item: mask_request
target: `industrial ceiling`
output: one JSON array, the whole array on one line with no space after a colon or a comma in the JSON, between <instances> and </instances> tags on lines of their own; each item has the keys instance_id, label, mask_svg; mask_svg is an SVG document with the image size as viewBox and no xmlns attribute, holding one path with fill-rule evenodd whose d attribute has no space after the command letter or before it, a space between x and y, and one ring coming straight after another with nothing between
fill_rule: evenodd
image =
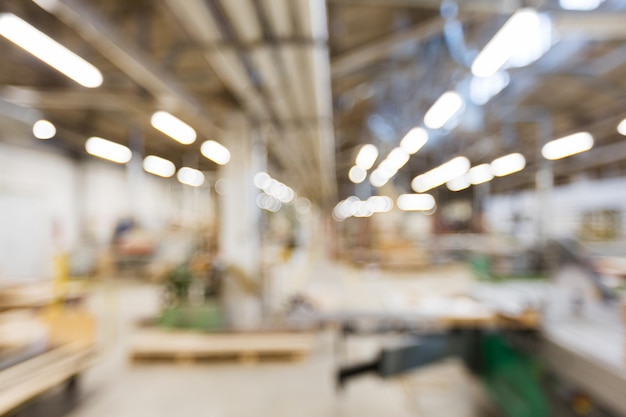
<instances>
[{"instance_id":1,"label":"industrial ceiling","mask_svg":"<svg viewBox=\"0 0 626 417\"><path fill-rule=\"evenodd\" d=\"M394 148L412 127L423 126L424 114L445 91L454 90L464 98L464 111L451 123L439 129L429 129L429 141L391 181L398 190L409 192L412 178L458 155L466 156L476 166L508 153L521 152L527 159L527 170L492 183L493 193L533 186L541 160L540 149L545 141L580 131L589 131L596 141L591 151L553 164L556 182L565 182L582 172L592 176L623 175L626 171L626 146L615 127L626 115L626 5L623 1L607 0L593 11L566 11L555 1L467 0L459 2L431 0L36 0L3 0L0 12L16 14L101 70L105 82L98 88L81 87L6 40L0 37L0 112L3 117L4 137L16 126L44 117L58 126L58 136L47 144L83 158L85 138L97 135L173 161L178 167L185 165L213 171L217 165L199 155L200 144L209 138L228 146L228 130L234 115L244 115L267 146L270 174L323 206L330 207L356 190L347 175L362 144L376 144L382 157ZM522 67L507 69L506 80L490 98L475 99L471 66L478 53L518 8L535 7L549 22L549 43L536 61ZM193 126L201 139L190 145L179 144L150 127L150 117L156 110L166 110ZM359 192L376 193L367 181L359 186Z\"/></svg>"}]
</instances>

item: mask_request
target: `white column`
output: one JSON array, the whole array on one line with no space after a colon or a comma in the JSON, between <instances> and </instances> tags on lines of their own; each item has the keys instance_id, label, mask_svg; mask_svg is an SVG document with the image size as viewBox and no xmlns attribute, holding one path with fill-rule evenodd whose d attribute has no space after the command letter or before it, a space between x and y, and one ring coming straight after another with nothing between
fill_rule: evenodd
<instances>
[{"instance_id":1,"label":"white column","mask_svg":"<svg viewBox=\"0 0 626 417\"><path fill-rule=\"evenodd\" d=\"M231 123L226 137L222 142L231 151L231 159L229 163L219 168L218 177L226 180L228 185L225 193L219 197L219 248L221 260L230 271L223 286L225 292L224 298L228 315L233 326L239 328L248 328L258 326L261 321L261 301L260 232L259 228L260 210L256 204L257 191L253 183L253 178L262 160L255 133L244 119L237 118ZM252 292L244 287L234 275L237 271L243 272L245 279L256 284L259 292Z\"/></svg>"}]
</instances>

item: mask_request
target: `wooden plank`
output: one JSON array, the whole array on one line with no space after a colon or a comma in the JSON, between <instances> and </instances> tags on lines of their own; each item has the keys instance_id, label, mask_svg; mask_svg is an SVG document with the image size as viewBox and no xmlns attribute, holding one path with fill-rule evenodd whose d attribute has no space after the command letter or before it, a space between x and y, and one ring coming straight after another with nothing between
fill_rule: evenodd
<instances>
[{"instance_id":1,"label":"wooden plank","mask_svg":"<svg viewBox=\"0 0 626 417\"><path fill-rule=\"evenodd\" d=\"M0 415L5 414L35 397L77 375L89 366L92 360L92 353L91 349L73 350L65 348L58 348L0 372Z\"/></svg>"}]
</instances>

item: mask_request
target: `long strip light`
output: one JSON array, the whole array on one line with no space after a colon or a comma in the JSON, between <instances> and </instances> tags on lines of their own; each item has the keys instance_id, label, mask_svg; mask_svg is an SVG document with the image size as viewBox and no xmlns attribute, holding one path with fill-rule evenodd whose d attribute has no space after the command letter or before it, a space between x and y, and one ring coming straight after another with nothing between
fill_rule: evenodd
<instances>
[{"instance_id":1,"label":"long strip light","mask_svg":"<svg viewBox=\"0 0 626 417\"><path fill-rule=\"evenodd\" d=\"M468 180L467 175L462 175L458 177L451 180L446 183L446 187L451 191L456 192L464 190L470 187L471 185L470 181Z\"/></svg>"},{"instance_id":2,"label":"long strip light","mask_svg":"<svg viewBox=\"0 0 626 417\"><path fill-rule=\"evenodd\" d=\"M178 181L183 184L195 187L199 187L204 183L205 179L204 174L200 171L196 169L188 167L183 167L178 170L177 177Z\"/></svg>"},{"instance_id":3,"label":"long strip light","mask_svg":"<svg viewBox=\"0 0 626 417\"><path fill-rule=\"evenodd\" d=\"M355 196L351 196L346 199L338 203L333 210L333 216L337 221L342 221L350 217L369 217L376 213L383 213L391 211L394 205L392 199L387 196L372 196L364 201Z\"/></svg>"},{"instance_id":4,"label":"long strip light","mask_svg":"<svg viewBox=\"0 0 626 417\"><path fill-rule=\"evenodd\" d=\"M421 193L437 187L466 173L470 167L470 161L465 157L459 156L425 173L414 178L411 183L411 188L416 192Z\"/></svg>"},{"instance_id":5,"label":"long strip light","mask_svg":"<svg viewBox=\"0 0 626 417\"><path fill-rule=\"evenodd\" d=\"M429 136L427 131L420 127L415 127L410 130L403 138L400 143L400 147L405 150L408 154L412 155L416 153L425 145L428 140Z\"/></svg>"},{"instance_id":6,"label":"long strip light","mask_svg":"<svg viewBox=\"0 0 626 417\"><path fill-rule=\"evenodd\" d=\"M271 196L282 203L288 204L294 202L297 196L295 192L292 188L273 178L265 172L259 172L254 176L253 181L254 185L266 194Z\"/></svg>"},{"instance_id":7,"label":"long strip light","mask_svg":"<svg viewBox=\"0 0 626 417\"><path fill-rule=\"evenodd\" d=\"M0 14L0 34L7 39L71 79L83 86L89 88L96 88L103 84L103 76L97 68L34 27L25 21L11 13Z\"/></svg>"},{"instance_id":8,"label":"long strip light","mask_svg":"<svg viewBox=\"0 0 626 417\"><path fill-rule=\"evenodd\" d=\"M129 162L132 157L132 153L130 149L123 145L98 137L91 137L86 142L85 147L87 152L91 155L105 159L116 163L123 164Z\"/></svg>"},{"instance_id":9,"label":"long strip light","mask_svg":"<svg viewBox=\"0 0 626 417\"><path fill-rule=\"evenodd\" d=\"M473 185L477 185L485 183L491 181L494 177L491 168L490 164L481 164L471 168L466 175L469 181Z\"/></svg>"},{"instance_id":10,"label":"long strip light","mask_svg":"<svg viewBox=\"0 0 626 417\"><path fill-rule=\"evenodd\" d=\"M403 194L398 197L397 201L397 205L401 210L406 211L429 211L433 210L436 206L435 200L433 196L429 194Z\"/></svg>"},{"instance_id":11,"label":"long strip light","mask_svg":"<svg viewBox=\"0 0 626 417\"><path fill-rule=\"evenodd\" d=\"M217 142L212 140L208 140L203 143L201 147L201 152L205 157L219 165L225 165L230 161L231 157L230 151L225 147Z\"/></svg>"},{"instance_id":12,"label":"long strip light","mask_svg":"<svg viewBox=\"0 0 626 417\"><path fill-rule=\"evenodd\" d=\"M151 118L151 124L156 129L182 144L190 144L196 141L197 135L195 130L191 126L169 113L164 111L156 111Z\"/></svg>"},{"instance_id":13,"label":"long strip light","mask_svg":"<svg viewBox=\"0 0 626 417\"><path fill-rule=\"evenodd\" d=\"M355 165L362 169L366 171L370 169L374 164L379 154L378 149L373 144L367 144L362 146L358 153L356 158Z\"/></svg>"},{"instance_id":14,"label":"long strip light","mask_svg":"<svg viewBox=\"0 0 626 417\"><path fill-rule=\"evenodd\" d=\"M441 95L426 113L424 119L424 124L429 128L434 129L438 129L442 127L464 107L464 99L457 93L453 91L447 91Z\"/></svg>"},{"instance_id":15,"label":"long strip light","mask_svg":"<svg viewBox=\"0 0 626 417\"><path fill-rule=\"evenodd\" d=\"M519 10L513 14L476 57L471 68L473 74L478 77L490 77L500 70L513 55L524 43L528 37L540 29L541 21L538 12L531 8L525 8Z\"/></svg>"},{"instance_id":16,"label":"long strip light","mask_svg":"<svg viewBox=\"0 0 626 417\"><path fill-rule=\"evenodd\" d=\"M167 178L171 177L176 173L176 168L174 164L170 161L166 159L153 155L149 155L144 158L143 163L143 167L146 172L162 177Z\"/></svg>"},{"instance_id":17,"label":"long strip light","mask_svg":"<svg viewBox=\"0 0 626 417\"><path fill-rule=\"evenodd\" d=\"M494 176L501 177L509 175L520 171L524 169L526 165L526 161L524 156L519 153L512 153L496 159L491 162L491 170Z\"/></svg>"},{"instance_id":18,"label":"long strip light","mask_svg":"<svg viewBox=\"0 0 626 417\"><path fill-rule=\"evenodd\" d=\"M551 141L545 144L542 149L542 154L546 159L553 160L557 160L590 150L593 146L594 140L591 134L587 132L580 132L562 138Z\"/></svg>"}]
</instances>

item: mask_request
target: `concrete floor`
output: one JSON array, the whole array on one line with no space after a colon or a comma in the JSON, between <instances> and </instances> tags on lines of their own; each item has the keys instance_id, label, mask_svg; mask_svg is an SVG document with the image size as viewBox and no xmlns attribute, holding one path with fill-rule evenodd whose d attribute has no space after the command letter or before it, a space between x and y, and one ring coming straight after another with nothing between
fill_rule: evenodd
<instances>
[{"instance_id":1,"label":"concrete floor","mask_svg":"<svg viewBox=\"0 0 626 417\"><path fill-rule=\"evenodd\" d=\"M136 417L205 416L209 417L280 416L329 416L426 416L467 417L478 415L475 407L476 389L459 364L453 361L410 374L402 379L384 380L368 376L352 381L341 393L335 390L333 374L337 366L331 334L321 334L313 355L303 361L294 363L264 363L249 365L223 363L199 365L132 364L128 362L126 346L133 329L133 323L139 318L152 315L158 307L158 288L152 285L109 282L98 286L89 306L99 318L102 352L101 359L82 379L80 392L73 398L61 393L52 394L22 410L19 415L23 417ZM430 291L441 286L441 280L436 286L433 278L425 278L421 285L400 276L386 282L374 271L338 271L343 279L335 279L325 272L314 286L314 291L334 293L337 303L362 308L381 308L393 300L393 288L399 291ZM351 359L373 357L383 342L380 338L360 338L349 343L346 350ZM453 281L452 290L466 285L464 278Z\"/></svg>"}]
</instances>

